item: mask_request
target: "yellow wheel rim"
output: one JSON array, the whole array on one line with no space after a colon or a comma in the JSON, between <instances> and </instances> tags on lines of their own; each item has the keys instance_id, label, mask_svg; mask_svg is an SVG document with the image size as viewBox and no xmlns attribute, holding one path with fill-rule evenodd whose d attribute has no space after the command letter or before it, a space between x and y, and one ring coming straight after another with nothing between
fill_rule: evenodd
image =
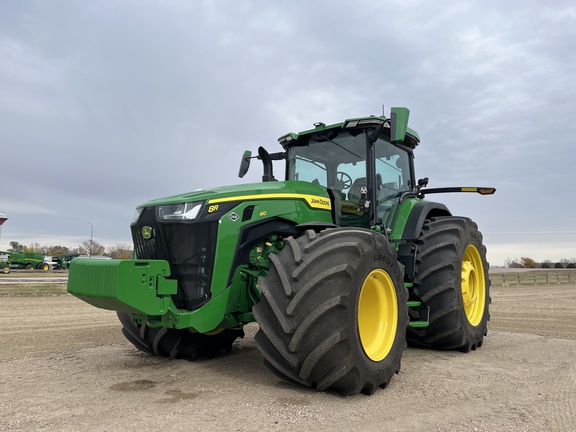
<instances>
[{"instance_id":1,"label":"yellow wheel rim","mask_svg":"<svg viewBox=\"0 0 576 432\"><path fill-rule=\"evenodd\" d=\"M461 287L463 304L467 319L473 327L481 323L483 317L486 299L486 283L483 264L481 256L475 245L468 245L464 253L461 272Z\"/></svg>"},{"instance_id":2,"label":"yellow wheel rim","mask_svg":"<svg viewBox=\"0 0 576 432\"><path fill-rule=\"evenodd\" d=\"M372 361L381 361L388 355L393 345L397 331L398 311L396 292L394 284L387 272L379 269L372 271L366 278L361 288L358 305L358 327L360 340L363 350Z\"/></svg>"}]
</instances>

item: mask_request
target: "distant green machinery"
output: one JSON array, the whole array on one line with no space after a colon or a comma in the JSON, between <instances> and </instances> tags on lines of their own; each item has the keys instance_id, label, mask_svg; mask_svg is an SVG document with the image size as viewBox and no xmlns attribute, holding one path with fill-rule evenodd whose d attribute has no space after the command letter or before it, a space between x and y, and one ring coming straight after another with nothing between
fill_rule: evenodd
<instances>
[{"instance_id":1,"label":"distant green machinery","mask_svg":"<svg viewBox=\"0 0 576 432\"><path fill-rule=\"evenodd\" d=\"M70 264L72 260L73 259L79 256L79 254L59 254L61 255L56 255L51 257L52 266L53 270L65 270L69 269Z\"/></svg>"},{"instance_id":2,"label":"distant green machinery","mask_svg":"<svg viewBox=\"0 0 576 432\"><path fill-rule=\"evenodd\" d=\"M33 270L31 269L49 270L49 264L44 261L44 256L42 253L24 252L16 252L0 251L0 265L4 273L9 273L10 269L24 269Z\"/></svg>"}]
</instances>

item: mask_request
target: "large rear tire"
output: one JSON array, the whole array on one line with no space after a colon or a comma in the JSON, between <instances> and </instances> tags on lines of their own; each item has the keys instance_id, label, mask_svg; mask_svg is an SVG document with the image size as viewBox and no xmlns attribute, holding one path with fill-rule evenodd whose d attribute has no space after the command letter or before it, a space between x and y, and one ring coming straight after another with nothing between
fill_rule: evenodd
<instances>
[{"instance_id":1,"label":"large rear tire","mask_svg":"<svg viewBox=\"0 0 576 432\"><path fill-rule=\"evenodd\" d=\"M334 389L345 395L361 393L372 394L379 387L385 387L395 373L399 373L402 353L406 346L405 334L408 321L407 307L407 291L403 284L403 270L397 259L396 252L383 235L369 230L349 228L338 228L316 233L310 229L299 237L286 239L284 249L277 255L270 255L271 267L267 276L258 280L263 295L260 302L253 307L253 314L260 327L255 339L267 367L282 379L320 390Z\"/></svg>"},{"instance_id":2,"label":"large rear tire","mask_svg":"<svg viewBox=\"0 0 576 432\"><path fill-rule=\"evenodd\" d=\"M414 284L415 293L430 307L430 325L426 328L409 328L407 332L408 341L417 345L439 349L453 349L466 352L480 347L487 332L487 323L489 319L490 290L489 267L486 258L486 249L482 242L482 236L474 222L466 217L443 217L433 218L425 223L417 242L416 262Z\"/></svg>"},{"instance_id":3,"label":"large rear tire","mask_svg":"<svg viewBox=\"0 0 576 432\"><path fill-rule=\"evenodd\" d=\"M230 352L234 341L245 336L243 330L237 330L223 329L205 334L193 333L185 329L174 329L162 327L154 328L144 325L136 324L132 319L130 313L122 312L117 312L118 317L123 326L122 331L127 340L140 350L149 354L162 356L170 358L180 358L190 360L195 360L201 357L213 358L221 351Z\"/></svg>"}]
</instances>

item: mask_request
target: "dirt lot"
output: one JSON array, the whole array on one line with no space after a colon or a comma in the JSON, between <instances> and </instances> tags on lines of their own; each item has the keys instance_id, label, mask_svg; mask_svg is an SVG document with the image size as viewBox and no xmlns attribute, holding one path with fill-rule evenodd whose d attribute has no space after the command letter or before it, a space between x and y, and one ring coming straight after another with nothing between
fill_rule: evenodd
<instances>
[{"instance_id":1,"label":"dirt lot","mask_svg":"<svg viewBox=\"0 0 576 432\"><path fill-rule=\"evenodd\" d=\"M386 390L380 390L370 397L362 395L345 398L333 393L321 393L283 383L265 369L253 340L256 326L249 326L246 338L236 343L231 354L193 363L152 357L139 352L124 340L114 313L96 309L68 295L36 294L15 296L0 284L0 430L114 431L119 430L229 430L233 431L276 430L408 431L421 430L452 431L575 431L576 421L576 286L494 287L490 332L482 348L468 354L432 351L410 348L404 353L402 370Z\"/></svg>"}]
</instances>

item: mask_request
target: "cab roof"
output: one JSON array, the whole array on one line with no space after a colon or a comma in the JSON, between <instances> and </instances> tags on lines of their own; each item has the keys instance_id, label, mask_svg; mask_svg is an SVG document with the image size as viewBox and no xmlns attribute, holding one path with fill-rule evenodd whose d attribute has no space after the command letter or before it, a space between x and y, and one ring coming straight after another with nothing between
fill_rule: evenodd
<instances>
[{"instance_id":1,"label":"cab roof","mask_svg":"<svg viewBox=\"0 0 576 432\"><path fill-rule=\"evenodd\" d=\"M336 129L342 129L346 130L357 129L374 128L381 124L385 125L382 134L390 136L390 119L383 116L373 116L353 118L344 120L343 122L327 125L321 122L314 123L315 128L296 133L289 133L282 136L278 139L279 143L285 148L296 143L299 139L313 134ZM404 145L413 149L419 144L420 140L418 133L411 128L407 128L405 139L397 144Z\"/></svg>"}]
</instances>

